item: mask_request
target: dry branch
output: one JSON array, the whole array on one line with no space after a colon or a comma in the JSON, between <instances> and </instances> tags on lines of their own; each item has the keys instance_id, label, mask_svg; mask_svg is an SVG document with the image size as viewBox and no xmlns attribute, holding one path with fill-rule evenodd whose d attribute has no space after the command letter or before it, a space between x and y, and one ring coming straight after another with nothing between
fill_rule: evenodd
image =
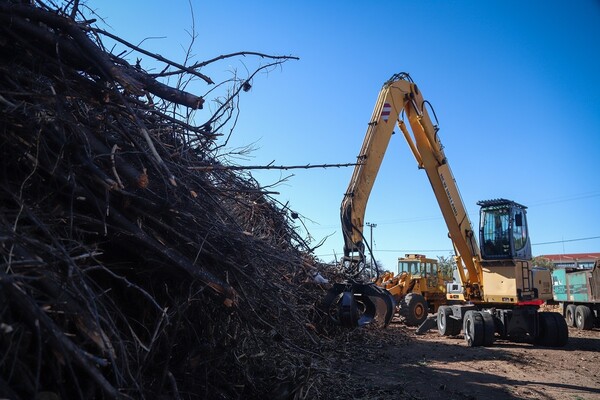
<instances>
[{"instance_id":1,"label":"dry branch","mask_svg":"<svg viewBox=\"0 0 600 400\"><path fill-rule=\"evenodd\" d=\"M241 170L279 170L302 169L327 168L335 168L348 167L358 165L355 163L344 163L340 164L310 164L295 166L278 166L272 165L246 166L229 166L221 165L199 166L189 167L188 169L196 171L232 170L230 171Z\"/></svg>"},{"instance_id":2,"label":"dry branch","mask_svg":"<svg viewBox=\"0 0 600 400\"><path fill-rule=\"evenodd\" d=\"M202 108L204 102L203 98L178 89L169 87L146 74L137 70L125 61L102 51L86 34L87 27L79 25L73 20L59 16L31 6L10 3L4 4L0 2L0 20L10 28L9 34L14 37L25 35L33 42L40 42L48 51L48 57L58 52L62 62L79 69L85 70L111 82L116 82L135 95L142 95L145 90L171 102L186 106L192 109ZM48 28L64 33L68 35L55 35ZM42 27L33 25L31 21L43 23Z\"/></svg>"}]
</instances>

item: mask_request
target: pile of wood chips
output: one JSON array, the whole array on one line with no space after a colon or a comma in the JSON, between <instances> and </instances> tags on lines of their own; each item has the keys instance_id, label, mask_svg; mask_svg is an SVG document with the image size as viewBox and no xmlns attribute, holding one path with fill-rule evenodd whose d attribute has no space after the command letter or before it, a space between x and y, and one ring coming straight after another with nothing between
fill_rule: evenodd
<instances>
[{"instance_id":1,"label":"pile of wood chips","mask_svg":"<svg viewBox=\"0 0 600 400\"><path fill-rule=\"evenodd\" d=\"M213 82L198 69L155 57L167 66L155 76L107 51L102 43L103 32L81 17L76 0L59 9L53 2L19 2L0 0L0 397L15 399L47 398L51 399L166 398L179 399L318 398L332 362L325 354L337 346L336 332L320 330L318 304L326 288L311 281L311 270L322 268L297 232L287 207L278 205L250 176L225 166L215 158L219 124L228 117L226 105L199 127L190 122L189 111L202 108L204 98L164 84L160 77L192 75L209 85ZM236 95L248 87L241 81L227 101L234 103ZM273 58L275 64L286 58Z\"/></svg>"}]
</instances>

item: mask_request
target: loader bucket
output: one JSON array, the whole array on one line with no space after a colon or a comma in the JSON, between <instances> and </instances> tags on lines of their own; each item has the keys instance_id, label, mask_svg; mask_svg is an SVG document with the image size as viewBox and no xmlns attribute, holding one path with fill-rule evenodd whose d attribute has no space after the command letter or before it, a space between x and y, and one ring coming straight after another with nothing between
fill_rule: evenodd
<instances>
[{"instance_id":1,"label":"loader bucket","mask_svg":"<svg viewBox=\"0 0 600 400\"><path fill-rule=\"evenodd\" d=\"M344 282L346 283L336 283L328 292L323 302L323 310L334 324L346 327L360 327L365 325L374 323L386 327L392 319L395 308L395 303L393 298L388 291L372 283Z\"/></svg>"}]
</instances>

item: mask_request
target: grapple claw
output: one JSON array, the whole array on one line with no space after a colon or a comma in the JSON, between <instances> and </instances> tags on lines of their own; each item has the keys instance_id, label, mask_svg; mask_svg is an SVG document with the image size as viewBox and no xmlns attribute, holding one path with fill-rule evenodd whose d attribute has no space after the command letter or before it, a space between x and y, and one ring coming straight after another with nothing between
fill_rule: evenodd
<instances>
[{"instance_id":1,"label":"grapple claw","mask_svg":"<svg viewBox=\"0 0 600 400\"><path fill-rule=\"evenodd\" d=\"M387 327L393 316L395 308L395 303L393 298L388 291L372 283L360 283L351 281L343 283L336 283L328 292L323 302L323 309L333 323L339 325L346 327L356 327L374 323Z\"/></svg>"}]
</instances>

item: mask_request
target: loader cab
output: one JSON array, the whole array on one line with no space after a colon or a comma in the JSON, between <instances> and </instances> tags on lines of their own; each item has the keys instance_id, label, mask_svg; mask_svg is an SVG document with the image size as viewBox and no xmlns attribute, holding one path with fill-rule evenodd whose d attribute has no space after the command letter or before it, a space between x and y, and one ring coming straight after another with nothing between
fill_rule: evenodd
<instances>
[{"instance_id":1,"label":"loader cab","mask_svg":"<svg viewBox=\"0 0 600 400\"><path fill-rule=\"evenodd\" d=\"M411 258L405 257L407 258L399 258L398 263L398 268L399 274L406 273L415 277L419 277L425 273L425 268L424 270L425 265L421 263L421 260L417 258Z\"/></svg>"},{"instance_id":2,"label":"loader cab","mask_svg":"<svg viewBox=\"0 0 600 400\"><path fill-rule=\"evenodd\" d=\"M438 266L438 260L429 258L424 255L418 254L406 254L405 257L398 258L398 275L406 274L409 280L422 279L421 284L423 288L426 287L432 288L440 285L444 286L446 281L452 281L452 277Z\"/></svg>"},{"instance_id":3,"label":"loader cab","mask_svg":"<svg viewBox=\"0 0 600 400\"><path fill-rule=\"evenodd\" d=\"M510 200L502 199L496 199L492 200L481 201L477 203L480 207L480 228L479 241L481 249L482 259L487 260L518 259L531 259L531 245L528 233L526 217L526 207Z\"/></svg>"}]
</instances>

